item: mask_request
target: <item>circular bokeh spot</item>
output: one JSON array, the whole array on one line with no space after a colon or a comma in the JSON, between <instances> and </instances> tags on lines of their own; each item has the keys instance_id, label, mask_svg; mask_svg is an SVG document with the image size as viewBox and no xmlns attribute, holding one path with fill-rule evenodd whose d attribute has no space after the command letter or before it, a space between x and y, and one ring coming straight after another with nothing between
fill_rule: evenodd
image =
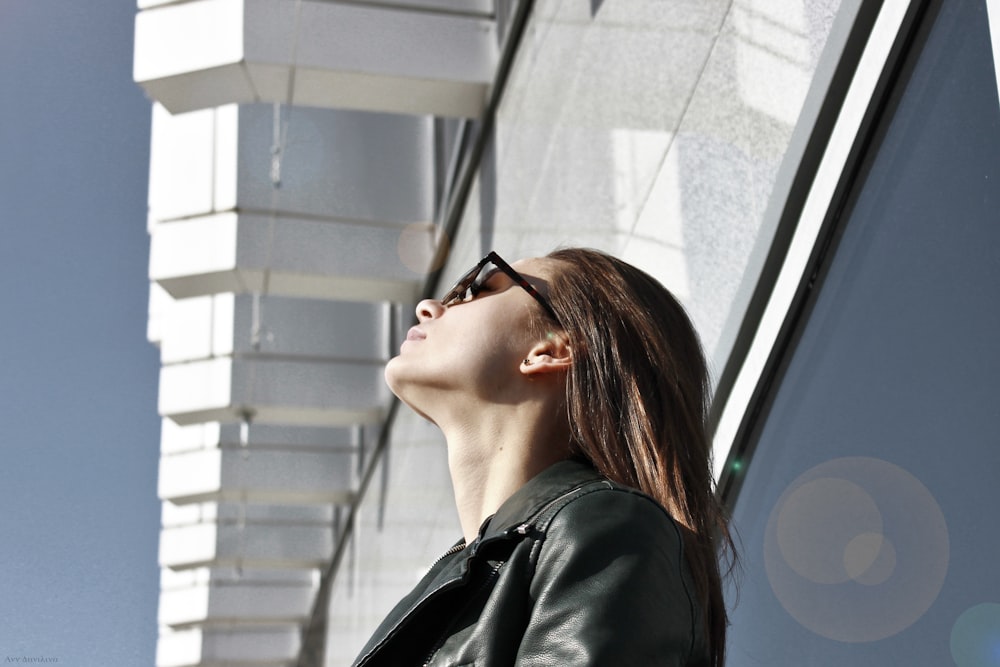
<instances>
[{"instance_id":1,"label":"circular bokeh spot","mask_svg":"<svg viewBox=\"0 0 1000 667\"><path fill-rule=\"evenodd\" d=\"M889 539L880 533L861 533L850 540L844 552L844 564L845 570L851 579L865 585L875 585L883 583L891 576L896 564L896 558L895 549Z\"/></svg>"},{"instance_id":2,"label":"circular bokeh spot","mask_svg":"<svg viewBox=\"0 0 1000 667\"><path fill-rule=\"evenodd\" d=\"M835 584L844 582L852 578L846 567L846 553L851 543L859 534L882 535L882 517L874 500L862 487L845 479L831 478L820 478L801 485L792 492L779 510L776 525L778 545L785 562L799 575L813 582L824 584ZM868 568L855 557L852 561L855 568Z\"/></svg>"},{"instance_id":3,"label":"circular bokeh spot","mask_svg":"<svg viewBox=\"0 0 1000 667\"><path fill-rule=\"evenodd\" d=\"M426 223L416 223L405 226L401 231L397 243L397 253L403 265L411 272L422 275L440 268L440 261L435 261L436 257L447 257L447 252L437 253L438 247L443 243L447 243L447 239L438 226Z\"/></svg>"},{"instance_id":4,"label":"circular bokeh spot","mask_svg":"<svg viewBox=\"0 0 1000 667\"><path fill-rule=\"evenodd\" d=\"M968 609L960 615L953 626L950 642L951 653L957 667L995 667L1000 664L1000 603L982 603Z\"/></svg>"},{"instance_id":5,"label":"circular bokeh spot","mask_svg":"<svg viewBox=\"0 0 1000 667\"><path fill-rule=\"evenodd\" d=\"M803 626L823 637L851 643L881 640L902 631L922 616L937 597L946 576L949 553L949 538L944 516L929 490L909 472L884 460L865 457L849 457L830 460L803 473L787 487L771 511L765 532L764 547L765 569L773 591L785 610Z\"/></svg>"}]
</instances>

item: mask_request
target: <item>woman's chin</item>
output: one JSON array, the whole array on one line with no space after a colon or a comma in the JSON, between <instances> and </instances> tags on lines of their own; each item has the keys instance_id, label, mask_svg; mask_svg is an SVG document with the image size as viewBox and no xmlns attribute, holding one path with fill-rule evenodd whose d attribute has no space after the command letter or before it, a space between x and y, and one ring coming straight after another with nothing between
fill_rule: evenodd
<instances>
[{"instance_id":1,"label":"woman's chin","mask_svg":"<svg viewBox=\"0 0 1000 667\"><path fill-rule=\"evenodd\" d=\"M407 377L405 360L397 356L389 360L385 366L383 373L385 382L391 392L401 400L409 404L407 394L413 392L408 392L407 388L412 386L412 381L408 381Z\"/></svg>"},{"instance_id":2,"label":"woman's chin","mask_svg":"<svg viewBox=\"0 0 1000 667\"><path fill-rule=\"evenodd\" d=\"M384 381L392 393L399 397L398 387L399 383L397 368L399 361L399 357L397 356L390 359L385 365L383 373Z\"/></svg>"}]
</instances>

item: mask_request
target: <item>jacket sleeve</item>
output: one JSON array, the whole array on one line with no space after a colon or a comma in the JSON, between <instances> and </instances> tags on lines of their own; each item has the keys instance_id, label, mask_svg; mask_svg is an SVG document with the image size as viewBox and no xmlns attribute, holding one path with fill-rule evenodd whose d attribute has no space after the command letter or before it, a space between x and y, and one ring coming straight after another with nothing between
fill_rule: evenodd
<instances>
[{"instance_id":1,"label":"jacket sleeve","mask_svg":"<svg viewBox=\"0 0 1000 667\"><path fill-rule=\"evenodd\" d=\"M659 506L647 497L624 490L607 489L586 494L567 503L550 522L540 548L530 589L533 605L528 626L518 652L517 665L528 666L558 665L675 666L688 665L693 648L697 615L678 528Z\"/></svg>"}]
</instances>

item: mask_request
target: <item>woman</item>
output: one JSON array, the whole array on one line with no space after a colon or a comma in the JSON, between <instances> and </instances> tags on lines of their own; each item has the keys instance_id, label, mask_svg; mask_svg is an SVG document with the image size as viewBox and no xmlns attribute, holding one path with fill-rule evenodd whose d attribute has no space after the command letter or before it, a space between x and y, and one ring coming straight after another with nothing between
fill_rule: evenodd
<instances>
[{"instance_id":1,"label":"woman","mask_svg":"<svg viewBox=\"0 0 1000 667\"><path fill-rule=\"evenodd\" d=\"M464 539L446 553L376 631L355 664L367 667L378 665L700 665L719 667L724 661L726 619L717 560L717 542L732 548L726 522L714 495L706 431L707 374L698 339L680 304L657 281L630 265L593 250L567 249L509 265L493 252L467 273L441 301L425 300L417 304L417 322L386 369L387 384L401 400L442 429L447 441L449 466Z\"/></svg>"}]
</instances>

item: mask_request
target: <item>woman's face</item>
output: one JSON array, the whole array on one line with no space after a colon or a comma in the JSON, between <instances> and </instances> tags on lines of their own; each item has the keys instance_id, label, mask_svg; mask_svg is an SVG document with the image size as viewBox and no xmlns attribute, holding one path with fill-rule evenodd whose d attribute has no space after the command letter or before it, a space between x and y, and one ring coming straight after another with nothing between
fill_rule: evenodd
<instances>
[{"instance_id":1,"label":"woman's face","mask_svg":"<svg viewBox=\"0 0 1000 667\"><path fill-rule=\"evenodd\" d=\"M519 369L534 344L546 337L540 324L548 321L539 303L502 272L496 271L483 284L483 288L474 299L446 307L436 300L421 300L416 309L418 324L410 329L398 355L386 365L385 376L390 389L406 403L432 420L437 401L448 401L451 406L465 398L499 402L517 399L525 379ZM548 260L537 258L517 261L511 265L544 295L548 294L545 268Z\"/></svg>"}]
</instances>

